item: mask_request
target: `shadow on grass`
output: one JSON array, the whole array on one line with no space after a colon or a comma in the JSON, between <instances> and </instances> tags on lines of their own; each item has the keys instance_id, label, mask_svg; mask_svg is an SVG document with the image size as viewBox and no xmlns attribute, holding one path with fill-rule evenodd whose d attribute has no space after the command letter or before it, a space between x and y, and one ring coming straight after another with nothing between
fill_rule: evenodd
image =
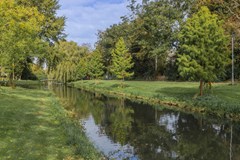
<instances>
[{"instance_id":1,"label":"shadow on grass","mask_svg":"<svg viewBox=\"0 0 240 160\"><path fill-rule=\"evenodd\" d=\"M120 84L114 84L108 87L111 88L122 88L122 89L130 87L130 85L123 83L124 84L118 83Z\"/></svg>"},{"instance_id":2,"label":"shadow on grass","mask_svg":"<svg viewBox=\"0 0 240 160\"><path fill-rule=\"evenodd\" d=\"M49 114L51 111L46 107L44 102L39 103L30 97L26 98L27 97L34 94L33 92L24 93L25 98L20 97L22 96L17 96L17 92L14 91L14 95L10 97L7 95L0 95L0 101L1 103L0 108L1 112L0 115L1 119L0 124L0 159L20 159L29 160L35 159L39 160L52 159L62 159L66 158L66 155L69 155L68 150L64 149L65 144L64 135L61 128L59 124L54 117ZM35 95L41 96L41 92L40 95L36 94Z\"/></svg>"},{"instance_id":3,"label":"shadow on grass","mask_svg":"<svg viewBox=\"0 0 240 160\"><path fill-rule=\"evenodd\" d=\"M154 97L158 98L163 97L168 97L172 99L181 100L181 101L184 100L189 100L193 99L193 98L198 92L198 88L194 88L178 87L164 87L166 88L162 88L158 90L156 90L156 96Z\"/></svg>"}]
</instances>

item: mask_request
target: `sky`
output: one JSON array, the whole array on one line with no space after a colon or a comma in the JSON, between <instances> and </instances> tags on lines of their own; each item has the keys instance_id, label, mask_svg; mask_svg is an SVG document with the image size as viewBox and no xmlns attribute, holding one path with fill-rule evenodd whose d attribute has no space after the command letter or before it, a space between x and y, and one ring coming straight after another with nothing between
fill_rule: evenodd
<instances>
[{"instance_id":1,"label":"sky","mask_svg":"<svg viewBox=\"0 0 240 160\"><path fill-rule=\"evenodd\" d=\"M58 0L61 7L57 14L60 16L64 16L67 18L66 21L65 33L68 35L67 38L68 41L74 41L81 45L87 43L94 47L94 44L97 40L97 34L99 30L103 31L111 25L119 23L121 21L120 17L125 15L129 12L126 6L128 4L127 0Z\"/></svg>"}]
</instances>

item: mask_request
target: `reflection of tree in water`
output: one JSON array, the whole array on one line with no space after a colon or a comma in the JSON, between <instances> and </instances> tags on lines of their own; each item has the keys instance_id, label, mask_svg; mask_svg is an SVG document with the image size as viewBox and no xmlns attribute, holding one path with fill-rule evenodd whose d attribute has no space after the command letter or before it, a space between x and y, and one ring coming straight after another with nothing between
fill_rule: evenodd
<instances>
[{"instance_id":1,"label":"reflection of tree in water","mask_svg":"<svg viewBox=\"0 0 240 160\"><path fill-rule=\"evenodd\" d=\"M222 123L211 121L204 121L200 118L196 119L191 115L182 115L179 119L178 123L177 134L178 143L177 148L179 156L179 159L200 159L206 160L210 159L223 160L229 159L230 151L229 147L230 147L231 124L227 123ZM239 157L239 150L233 153L234 157ZM235 136L235 140L239 140L239 138ZM239 141L237 145L239 146ZM237 133L237 131L234 132Z\"/></svg>"},{"instance_id":2,"label":"reflection of tree in water","mask_svg":"<svg viewBox=\"0 0 240 160\"><path fill-rule=\"evenodd\" d=\"M153 160L164 159L174 159L176 156L176 151L174 151L174 147L176 144L176 140L172 137L174 137L174 133L173 133L168 130L167 130L165 125L159 125L158 121L155 118L155 111L152 109L147 108L147 110L146 111L143 107L139 109L135 108L138 115L138 117L134 117L134 128L132 133L131 134L131 140L130 144L135 147L135 152L139 155L140 159L149 159ZM167 113L163 113L159 112L157 118L158 119L163 115Z\"/></svg>"},{"instance_id":3,"label":"reflection of tree in water","mask_svg":"<svg viewBox=\"0 0 240 160\"><path fill-rule=\"evenodd\" d=\"M101 99L103 98L101 94L92 94L92 95L90 99L89 101L88 99L89 106L89 110L90 110L92 115L94 119L95 124L99 126L100 127L103 123L104 125L105 119L105 111L104 113L105 108L105 104L103 100Z\"/></svg>"},{"instance_id":4,"label":"reflection of tree in water","mask_svg":"<svg viewBox=\"0 0 240 160\"><path fill-rule=\"evenodd\" d=\"M126 144L127 140L127 136L131 131L133 119L132 120L132 115L134 112L132 109L125 106L125 103L123 99L120 100L120 105L116 107L114 112L110 114L111 130L111 134L114 140L118 142L122 145Z\"/></svg>"},{"instance_id":5,"label":"reflection of tree in water","mask_svg":"<svg viewBox=\"0 0 240 160\"><path fill-rule=\"evenodd\" d=\"M89 106L89 100L91 96L91 94L85 94L85 92L80 91L76 89L71 88L64 86L56 86L51 89L54 91L54 92L60 99L61 104L71 113L72 113L72 116L78 119L82 118L87 117L90 115Z\"/></svg>"},{"instance_id":6,"label":"reflection of tree in water","mask_svg":"<svg viewBox=\"0 0 240 160\"><path fill-rule=\"evenodd\" d=\"M227 150L226 146L222 143L222 141L219 136L217 136L215 131L212 125L210 124L203 124L201 120L200 121L192 116L193 115L185 115L181 114L178 121L177 134L178 145L176 147L177 151L178 149L179 159L201 159L205 160L210 159L219 159L219 160L228 158L226 153L225 155L225 153Z\"/></svg>"}]
</instances>

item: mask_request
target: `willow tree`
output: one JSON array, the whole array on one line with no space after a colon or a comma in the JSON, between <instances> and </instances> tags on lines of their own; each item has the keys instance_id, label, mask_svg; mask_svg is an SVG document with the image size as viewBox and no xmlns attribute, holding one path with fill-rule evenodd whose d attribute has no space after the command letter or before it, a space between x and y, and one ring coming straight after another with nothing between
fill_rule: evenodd
<instances>
[{"instance_id":1,"label":"willow tree","mask_svg":"<svg viewBox=\"0 0 240 160\"><path fill-rule=\"evenodd\" d=\"M75 80L78 78L77 73L78 64L80 60L86 53L87 52L86 47L78 46L78 44L74 42L59 41L61 42L59 44L55 46L54 54L56 55L56 59L58 59L58 62L56 68L53 69L51 73L52 73L52 78L61 81L65 83L69 81Z\"/></svg>"},{"instance_id":2,"label":"willow tree","mask_svg":"<svg viewBox=\"0 0 240 160\"><path fill-rule=\"evenodd\" d=\"M38 46L42 43L38 35L41 29L41 25L44 20L44 16L38 12L37 8L22 6L23 5L18 5L12 0L5 0L0 2L0 55L1 67L8 68L10 77L10 81L11 80L15 79L15 70L21 70L22 66L21 65L27 58L32 55Z\"/></svg>"},{"instance_id":3,"label":"willow tree","mask_svg":"<svg viewBox=\"0 0 240 160\"><path fill-rule=\"evenodd\" d=\"M124 82L124 79L129 77L133 76L134 73L130 71L129 70L133 67L134 63L132 62L132 58L128 51L127 47L126 46L123 38L121 37L118 41L115 46L115 48L112 52L112 64L110 70L116 77L123 80Z\"/></svg>"},{"instance_id":4,"label":"willow tree","mask_svg":"<svg viewBox=\"0 0 240 160\"><path fill-rule=\"evenodd\" d=\"M180 44L180 52L177 59L178 63L178 70L181 76L187 79L200 81L200 95L203 95L203 82L211 82L217 80L220 76L224 76L225 70L225 66L227 65L228 57L228 48L227 50L228 43L228 39L225 34L221 23L218 19L217 15L211 13L207 7L202 7L199 11L187 20L181 31L179 36Z\"/></svg>"}]
</instances>

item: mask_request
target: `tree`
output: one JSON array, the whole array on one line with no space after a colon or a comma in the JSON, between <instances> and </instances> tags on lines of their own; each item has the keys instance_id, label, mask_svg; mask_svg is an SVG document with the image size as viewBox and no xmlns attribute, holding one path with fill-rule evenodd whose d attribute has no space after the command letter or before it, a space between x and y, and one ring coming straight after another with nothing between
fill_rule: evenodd
<instances>
[{"instance_id":1,"label":"tree","mask_svg":"<svg viewBox=\"0 0 240 160\"><path fill-rule=\"evenodd\" d=\"M165 65L167 52L170 48L171 44L171 40L174 28L173 25L176 20L174 19L176 13L172 6L167 1L163 0L157 0L159 1L155 1L149 2L143 6L143 10L141 14L139 14L139 20L138 26L140 24L142 32L136 36L140 36L138 42L141 46L141 52L146 52L144 53L148 55L149 59L153 60L153 66L154 70L156 76L160 70L163 74L163 70ZM158 67L161 66L163 67Z\"/></svg>"},{"instance_id":2,"label":"tree","mask_svg":"<svg viewBox=\"0 0 240 160\"><path fill-rule=\"evenodd\" d=\"M197 2L195 6L195 10L196 9L202 6L207 6L211 12L217 14L221 20L224 20L223 27L231 34L234 30L235 34L240 35L240 28L239 30L240 22L240 12L239 8L240 4L240 1L236 0L217 0L219 1L211 0L197 0Z\"/></svg>"},{"instance_id":3,"label":"tree","mask_svg":"<svg viewBox=\"0 0 240 160\"><path fill-rule=\"evenodd\" d=\"M87 77L88 75L88 67L89 63L88 63L90 58L89 55L85 55L85 56L81 58L77 66L77 70L76 75L77 73L77 79L83 79Z\"/></svg>"},{"instance_id":4,"label":"tree","mask_svg":"<svg viewBox=\"0 0 240 160\"><path fill-rule=\"evenodd\" d=\"M29 56L34 55L34 51L38 48L40 44L43 44L38 35L41 29L41 25L44 20L44 16L38 12L36 8L18 5L12 0L6 0L4 1L0 1L0 59L1 63L0 65L5 67L9 69L9 77L11 81L15 79L16 73L20 73L19 77L21 77L21 72L22 72L24 64Z\"/></svg>"},{"instance_id":5,"label":"tree","mask_svg":"<svg viewBox=\"0 0 240 160\"><path fill-rule=\"evenodd\" d=\"M135 76L141 75L147 78L155 77L158 75L162 75L166 73L167 64L167 57L171 50L176 47L177 41L176 36L182 23L189 13L192 3L196 0L180 0L176 1L158 0L145 0L140 3L134 0L131 0L130 3L129 8L132 12L132 15L130 17L132 26L132 30L128 34L131 40L130 41L132 44L130 50L133 55L135 66L134 70ZM169 68L167 71L171 71Z\"/></svg>"},{"instance_id":6,"label":"tree","mask_svg":"<svg viewBox=\"0 0 240 160\"><path fill-rule=\"evenodd\" d=\"M56 67L52 72L52 74L53 78L54 78L65 83L68 81L75 80L78 78L77 75L77 67L80 60L86 53L86 47L81 47L76 44L78 43L72 42L62 41L57 45L55 46L54 50L56 57L57 60L58 58L58 62Z\"/></svg>"},{"instance_id":7,"label":"tree","mask_svg":"<svg viewBox=\"0 0 240 160\"><path fill-rule=\"evenodd\" d=\"M207 7L202 7L199 11L190 18L188 19L186 23L183 27L179 35L180 45L180 51L177 58L178 64L178 70L181 76L187 79L200 81L200 95L203 96L203 82L211 82L217 80L220 76L224 76L225 71L225 67L227 63L228 59L228 48L227 50L228 43L228 39L225 34L220 22L215 14L211 14Z\"/></svg>"},{"instance_id":8,"label":"tree","mask_svg":"<svg viewBox=\"0 0 240 160\"><path fill-rule=\"evenodd\" d=\"M103 63L102 60L103 62L102 56L99 50L97 49L91 54L90 59L90 61L88 63L88 72L89 76L95 78L93 79L97 79L99 78L103 75L104 71L103 72L104 67Z\"/></svg>"},{"instance_id":9,"label":"tree","mask_svg":"<svg viewBox=\"0 0 240 160\"><path fill-rule=\"evenodd\" d=\"M127 49L123 38L121 37L116 44L115 48L112 52L112 61L111 72L117 76L117 78L122 79L124 82L124 79L129 77L133 76L134 73L133 72L129 72L129 68L130 69L133 67L134 63L132 63L132 58L130 54L129 54Z\"/></svg>"},{"instance_id":10,"label":"tree","mask_svg":"<svg viewBox=\"0 0 240 160\"><path fill-rule=\"evenodd\" d=\"M65 21L65 17L59 16L57 16L57 11L60 7L59 3L58 5L58 0L31 0L33 1L25 0L14 0L17 4L22 6L29 7L35 7L41 14L45 16L44 22L40 25L42 25L41 28L39 35L42 39L48 42L55 42L61 40L66 36L63 32L64 32Z\"/></svg>"},{"instance_id":11,"label":"tree","mask_svg":"<svg viewBox=\"0 0 240 160\"><path fill-rule=\"evenodd\" d=\"M96 44L96 48L101 52L103 59L104 66L106 66L105 71L107 76L109 77L111 58L111 52L114 48L117 41L118 41L119 37L123 37L127 43L127 44L131 45L132 44L127 41L129 36L130 36L129 33L131 31L131 27L130 26L127 22L122 22L124 23L116 24L115 24L111 26L104 31L98 33L98 41ZM129 47L131 46L126 46Z\"/></svg>"},{"instance_id":12,"label":"tree","mask_svg":"<svg viewBox=\"0 0 240 160\"><path fill-rule=\"evenodd\" d=\"M48 73L53 69L56 67L56 63L58 63L54 61L58 59L55 58L54 52L52 52L53 48L52 48L55 44L61 40L63 40L66 36L64 33L65 21L65 17L57 15L57 11L60 7L59 3L58 5L58 0L13 0L15 1L17 5L27 7L32 7L37 9L39 13L40 13L45 16L44 20L41 24L41 28L38 34L39 38L47 44L41 49L36 50L37 54L38 62L40 66L45 62L48 66Z\"/></svg>"},{"instance_id":13,"label":"tree","mask_svg":"<svg viewBox=\"0 0 240 160\"><path fill-rule=\"evenodd\" d=\"M219 1L214 0L208 1L210 0L198 0L198 2L195 8L198 8L203 5L207 6L211 12L216 14L220 17L218 18L224 21L222 25L225 30L225 32L234 37L234 57L235 62L234 69L234 74L235 78L240 78L240 64L239 66L240 58L240 11L239 9L240 5L240 1L238 0L217 0ZM231 78L232 67L232 63L229 63L229 64L227 68L227 79ZM232 45L229 45L229 49L231 49Z\"/></svg>"}]
</instances>

